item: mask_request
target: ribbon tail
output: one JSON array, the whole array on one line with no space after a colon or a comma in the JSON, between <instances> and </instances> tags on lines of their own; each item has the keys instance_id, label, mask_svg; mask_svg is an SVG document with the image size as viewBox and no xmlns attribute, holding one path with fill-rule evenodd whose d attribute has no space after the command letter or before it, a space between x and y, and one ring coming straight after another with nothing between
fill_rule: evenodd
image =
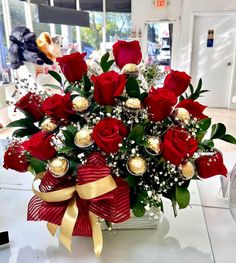
<instances>
[{"instance_id":1,"label":"ribbon tail","mask_svg":"<svg viewBox=\"0 0 236 263\"><path fill-rule=\"evenodd\" d=\"M90 210L89 213L89 217L92 229L92 233L94 246L94 250L96 257L99 257L101 255L103 244L103 239L101 227L100 222L98 222L98 216L92 212Z\"/></svg>"},{"instance_id":2,"label":"ribbon tail","mask_svg":"<svg viewBox=\"0 0 236 263\"><path fill-rule=\"evenodd\" d=\"M74 198L72 198L69 203L66 210L62 220L59 239L62 244L71 252L71 247L73 230L78 216L79 211L76 203L76 199Z\"/></svg>"},{"instance_id":3,"label":"ribbon tail","mask_svg":"<svg viewBox=\"0 0 236 263\"><path fill-rule=\"evenodd\" d=\"M50 235L54 236L58 227L58 225L48 222L47 225L48 231L52 234Z\"/></svg>"}]
</instances>

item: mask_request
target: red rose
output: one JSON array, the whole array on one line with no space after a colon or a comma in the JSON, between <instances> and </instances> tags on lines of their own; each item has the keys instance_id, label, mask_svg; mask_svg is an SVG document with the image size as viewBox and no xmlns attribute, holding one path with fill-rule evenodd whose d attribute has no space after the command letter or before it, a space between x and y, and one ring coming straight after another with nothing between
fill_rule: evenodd
<instances>
[{"instance_id":1,"label":"red rose","mask_svg":"<svg viewBox=\"0 0 236 263\"><path fill-rule=\"evenodd\" d=\"M184 99L186 100L183 100L175 106L177 107L175 108L185 108L192 116L197 118L198 119L204 119L209 117L205 115L204 116L203 112L207 106L203 106L203 105L193 100L189 99Z\"/></svg>"},{"instance_id":2,"label":"red rose","mask_svg":"<svg viewBox=\"0 0 236 263\"><path fill-rule=\"evenodd\" d=\"M144 103L146 107L148 107L149 118L154 121L161 121L167 117L171 114L172 108L176 103L177 102L177 98L174 93L166 89L160 88L154 89L156 88L152 87L149 92L147 97L145 99Z\"/></svg>"},{"instance_id":3,"label":"red rose","mask_svg":"<svg viewBox=\"0 0 236 263\"><path fill-rule=\"evenodd\" d=\"M164 136L163 142L161 147L162 149L162 154L165 159L170 161L173 164L177 166L186 158L190 157L197 151L198 147L198 142L192 137L188 134L187 130L175 126L168 130Z\"/></svg>"},{"instance_id":4,"label":"red rose","mask_svg":"<svg viewBox=\"0 0 236 263\"><path fill-rule=\"evenodd\" d=\"M68 92L66 95L62 95L56 94L50 97L45 100L42 106L43 111L48 115L55 118L59 120L68 120L69 116L75 113L73 109L72 108L72 103L70 99L70 95Z\"/></svg>"},{"instance_id":5,"label":"red rose","mask_svg":"<svg viewBox=\"0 0 236 263\"><path fill-rule=\"evenodd\" d=\"M184 72L177 71L171 70L171 71L166 77L164 81L164 88L168 89L175 93L177 97L178 96L181 95L188 87L190 83L191 79L191 77Z\"/></svg>"},{"instance_id":6,"label":"red rose","mask_svg":"<svg viewBox=\"0 0 236 263\"><path fill-rule=\"evenodd\" d=\"M217 153L210 155L206 155L198 157L195 161L196 168L199 176L200 177L205 179L216 175L222 175L227 176L227 170L223 162L223 158L221 154L218 151Z\"/></svg>"},{"instance_id":7,"label":"red rose","mask_svg":"<svg viewBox=\"0 0 236 263\"><path fill-rule=\"evenodd\" d=\"M3 167L6 169L11 169L15 170L19 172L26 172L28 168L29 164L24 147L20 143L16 142L12 143L11 143L8 148L4 155L4 162Z\"/></svg>"},{"instance_id":8,"label":"red rose","mask_svg":"<svg viewBox=\"0 0 236 263\"><path fill-rule=\"evenodd\" d=\"M114 153L118 151L119 147L119 143L121 143L123 139L127 134L127 130L123 123L119 120L112 118L104 118L103 120L99 121L96 125L93 130L93 137L95 142L99 147L102 150L107 153Z\"/></svg>"},{"instance_id":9,"label":"red rose","mask_svg":"<svg viewBox=\"0 0 236 263\"><path fill-rule=\"evenodd\" d=\"M141 61L142 59L142 55L140 46L139 41L133 41L129 42L121 40L120 40L113 45L113 52L116 64L120 69L127 64L130 63L138 65Z\"/></svg>"},{"instance_id":10,"label":"red rose","mask_svg":"<svg viewBox=\"0 0 236 263\"><path fill-rule=\"evenodd\" d=\"M29 92L24 96L20 99L20 100L16 102L15 106L26 113L33 117L34 121L38 121L42 119L44 117L41 106L42 106L43 101L41 97L38 95L31 92Z\"/></svg>"},{"instance_id":11,"label":"red rose","mask_svg":"<svg viewBox=\"0 0 236 263\"><path fill-rule=\"evenodd\" d=\"M102 73L101 75L97 76L92 75L91 80L93 81L94 85L94 100L100 105L112 105L116 104L114 99L116 96L120 96L123 92L126 82L126 78L125 75L120 75L114 71L109 71L111 72Z\"/></svg>"},{"instance_id":12,"label":"red rose","mask_svg":"<svg viewBox=\"0 0 236 263\"><path fill-rule=\"evenodd\" d=\"M41 160L48 160L55 156L56 155L56 151L54 147L51 144L51 139L53 135L47 135L41 131L31 136L33 137L31 137L29 140L24 142L23 145L24 147L32 156L37 158Z\"/></svg>"},{"instance_id":13,"label":"red rose","mask_svg":"<svg viewBox=\"0 0 236 263\"><path fill-rule=\"evenodd\" d=\"M73 83L82 79L83 75L87 73L87 65L84 59L84 58L86 55L86 53L81 53L77 52L69 55L65 55L62 57L57 58L56 61L59 63L61 70L69 82Z\"/></svg>"}]
</instances>

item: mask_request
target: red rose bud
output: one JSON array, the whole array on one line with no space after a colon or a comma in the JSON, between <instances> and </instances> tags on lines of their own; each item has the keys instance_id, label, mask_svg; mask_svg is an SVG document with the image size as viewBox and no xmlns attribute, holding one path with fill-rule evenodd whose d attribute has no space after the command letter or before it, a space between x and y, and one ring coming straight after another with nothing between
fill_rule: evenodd
<instances>
[{"instance_id":1,"label":"red rose bud","mask_svg":"<svg viewBox=\"0 0 236 263\"><path fill-rule=\"evenodd\" d=\"M48 135L44 133L42 131L35 134L28 140L23 143L23 146L32 156L41 160L48 160L52 158L56 155L56 151L54 147L51 143L51 139L53 135Z\"/></svg>"},{"instance_id":2,"label":"red rose bud","mask_svg":"<svg viewBox=\"0 0 236 263\"><path fill-rule=\"evenodd\" d=\"M190 135L187 130L181 128L176 126L175 126L168 130L164 136L163 142L161 146L162 152L164 159L168 160L173 164L177 166L180 165L183 160L190 157L197 151L198 147L198 142L192 137Z\"/></svg>"},{"instance_id":3,"label":"red rose bud","mask_svg":"<svg viewBox=\"0 0 236 263\"><path fill-rule=\"evenodd\" d=\"M86 55L86 53L81 53L77 52L69 55L65 55L62 57L57 58L56 60L59 64L62 72L65 76L69 82L73 83L81 80L83 76L83 75L87 73L87 65L84 59L84 58Z\"/></svg>"},{"instance_id":4,"label":"red rose bud","mask_svg":"<svg viewBox=\"0 0 236 263\"><path fill-rule=\"evenodd\" d=\"M93 133L93 137L95 142L100 149L107 153L114 153L118 151L119 149L119 144L121 143L128 132L126 128L123 123L119 120L112 118L104 118L104 119L98 122L94 128Z\"/></svg>"},{"instance_id":5,"label":"red rose bud","mask_svg":"<svg viewBox=\"0 0 236 263\"><path fill-rule=\"evenodd\" d=\"M184 72L177 71L171 70L171 71L166 77L164 83L164 88L165 88L173 92L174 92L177 97L183 93L188 87L190 83L191 79L191 77Z\"/></svg>"},{"instance_id":6,"label":"red rose bud","mask_svg":"<svg viewBox=\"0 0 236 263\"><path fill-rule=\"evenodd\" d=\"M120 75L114 71L109 71L111 72L102 73L101 75L97 76L92 75L91 80L93 81L94 85L94 100L100 105L114 105L115 103L115 97L119 96L123 93L125 85L126 85L126 79L125 75Z\"/></svg>"},{"instance_id":7,"label":"red rose bud","mask_svg":"<svg viewBox=\"0 0 236 263\"><path fill-rule=\"evenodd\" d=\"M154 89L156 88L152 87L149 92L147 97L145 98L144 103L146 107L148 107L149 118L154 121L161 121L163 120L170 115L172 111L172 107L176 104L177 100L177 98L174 93L166 89L160 88Z\"/></svg>"},{"instance_id":8,"label":"red rose bud","mask_svg":"<svg viewBox=\"0 0 236 263\"><path fill-rule=\"evenodd\" d=\"M75 112L72 108L72 102L70 99L70 95L68 92L66 95L62 95L56 94L50 97L45 100L42 106L44 113L59 120L63 120L67 121L68 120L70 115L74 114Z\"/></svg>"},{"instance_id":9,"label":"red rose bud","mask_svg":"<svg viewBox=\"0 0 236 263\"><path fill-rule=\"evenodd\" d=\"M207 106L205 106L193 100L189 99L184 99L186 100L183 100L175 106L177 107L175 108L184 108L194 117L200 120L200 119L204 119L209 117L205 115L204 116L203 112Z\"/></svg>"},{"instance_id":10,"label":"red rose bud","mask_svg":"<svg viewBox=\"0 0 236 263\"><path fill-rule=\"evenodd\" d=\"M10 144L7 150L4 155L4 162L3 167L6 169L11 169L15 170L19 172L26 172L28 168L29 164L29 162L27 158L25 150L21 143L17 142L14 142Z\"/></svg>"},{"instance_id":11,"label":"red rose bud","mask_svg":"<svg viewBox=\"0 0 236 263\"><path fill-rule=\"evenodd\" d=\"M133 41L129 42L121 40L121 41L116 42L113 46L113 53L115 60L116 64L120 69L127 64L130 63L138 65L141 62L142 58L141 48L139 42L140 41Z\"/></svg>"},{"instance_id":12,"label":"red rose bud","mask_svg":"<svg viewBox=\"0 0 236 263\"><path fill-rule=\"evenodd\" d=\"M42 109L42 105L43 101L41 97L38 95L31 92L29 92L24 96L20 99L20 100L16 102L15 106L19 109L30 115L34 120L35 122L41 120L44 116Z\"/></svg>"},{"instance_id":13,"label":"red rose bud","mask_svg":"<svg viewBox=\"0 0 236 263\"><path fill-rule=\"evenodd\" d=\"M223 162L223 158L221 154L218 151L217 153L210 155L206 155L198 157L195 161L195 165L198 173L198 176L205 179L216 175L222 175L227 176L227 170Z\"/></svg>"}]
</instances>

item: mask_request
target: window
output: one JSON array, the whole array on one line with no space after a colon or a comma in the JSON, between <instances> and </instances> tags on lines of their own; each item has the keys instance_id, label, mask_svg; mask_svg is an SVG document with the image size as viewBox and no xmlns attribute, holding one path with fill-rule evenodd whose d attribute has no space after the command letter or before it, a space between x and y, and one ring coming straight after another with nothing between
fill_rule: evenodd
<instances>
[{"instance_id":1,"label":"window","mask_svg":"<svg viewBox=\"0 0 236 263\"><path fill-rule=\"evenodd\" d=\"M25 9L24 2L12 0L8 0L10 13L11 23L12 29L13 29L18 26L26 26Z\"/></svg>"},{"instance_id":2,"label":"window","mask_svg":"<svg viewBox=\"0 0 236 263\"><path fill-rule=\"evenodd\" d=\"M33 30L37 37L43 32L49 32L50 34L50 28L49 24L44 23L40 23L38 17L38 12L37 5L33 4L31 4L31 13L32 17L33 27L34 30Z\"/></svg>"},{"instance_id":3,"label":"window","mask_svg":"<svg viewBox=\"0 0 236 263\"><path fill-rule=\"evenodd\" d=\"M106 47L108 50L112 48L112 46L116 41L121 39L124 40L129 40L131 37L131 14L129 13L119 13L109 12L107 13L106 26L107 30L106 35Z\"/></svg>"}]
</instances>

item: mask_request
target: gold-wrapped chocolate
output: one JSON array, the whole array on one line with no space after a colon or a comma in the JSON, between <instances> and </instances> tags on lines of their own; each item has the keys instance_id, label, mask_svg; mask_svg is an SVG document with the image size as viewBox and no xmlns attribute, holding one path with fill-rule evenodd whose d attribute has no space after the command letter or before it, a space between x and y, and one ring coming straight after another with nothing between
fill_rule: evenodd
<instances>
[{"instance_id":1,"label":"gold-wrapped chocolate","mask_svg":"<svg viewBox=\"0 0 236 263\"><path fill-rule=\"evenodd\" d=\"M72 100L72 104L73 110L80 112L84 112L85 111L89 108L90 104L89 100L86 98L81 96L77 96Z\"/></svg>"},{"instance_id":2,"label":"gold-wrapped chocolate","mask_svg":"<svg viewBox=\"0 0 236 263\"><path fill-rule=\"evenodd\" d=\"M182 122L186 124L188 124L190 120L190 115L188 111L189 110L187 110L184 108L177 108L173 111L175 112L173 113L176 120Z\"/></svg>"},{"instance_id":3,"label":"gold-wrapped chocolate","mask_svg":"<svg viewBox=\"0 0 236 263\"><path fill-rule=\"evenodd\" d=\"M148 147L147 145L146 150L151 154L156 155L160 154L161 150L161 141L159 137L155 136L149 136L147 139Z\"/></svg>"},{"instance_id":4,"label":"gold-wrapped chocolate","mask_svg":"<svg viewBox=\"0 0 236 263\"><path fill-rule=\"evenodd\" d=\"M65 175L69 168L69 161L65 158L60 156L55 158L49 163L48 168L50 172L51 172L53 176L57 177L61 177Z\"/></svg>"},{"instance_id":5,"label":"gold-wrapped chocolate","mask_svg":"<svg viewBox=\"0 0 236 263\"><path fill-rule=\"evenodd\" d=\"M88 147L93 144L92 131L93 133L92 129L90 129L86 127L81 129L76 133L74 140L75 145L79 147L80 148L84 148Z\"/></svg>"},{"instance_id":6,"label":"gold-wrapped chocolate","mask_svg":"<svg viewBox=\"0 0 236 263\"><path fill-rule=\"evenodd\" d=\"M58 127L58 125L57 121L51 118L48 118L46 119L42 122L40 127L42 131L47 133L52 132Z\"/></svg>"},{"instance_id":7,"label":"gold-wrapped chocolate","mask_svg":"<svg viewBox=\"0 0 236 263\"><path fill-rule=\"evenodd\" d=\"M137 98L128 98L125 103L125 106L130 109L136 110L137 109L141 109L141 101Z\"/></svg>"},{"instance_id":8,"label":"gold-wrapped chocolate","mask_svg":"<svg viewBox=\"0 0 236 263\"><path fill-rule=\"evenodd\" d=\"M139 72L139 70L136 64L130 63L126 64L122 69L122 73L127 75L131 75L133 77L137 77Z\"/></svg>"},{"instance_id":9,"label":"gold-wrapped chocolate","mask_svg":"<svg viewBox=\"0 0 236 263\"><path fill-rule=\"evenodd\" d=\"M189 180L193 177L195 173L195 169L193 164L189 161L187 161L187 162L181 165L179 169L180 169L180 173L183 179L185 180Z\"/></svg>"},{"instance_id":10,"label":"gold-wrapped chocolate","mask_svg":"<svg viewBox=\"0 0 236 263\"><path fill-rule=\"evenodd\" d=\"M147 169L147 164L146 160L142 157L138 156L133 156L135 157L132 157L128 160L127 165L128 171L132 174L137 176L141 175L145 173Z\"/></svg>"}]
</instances>

